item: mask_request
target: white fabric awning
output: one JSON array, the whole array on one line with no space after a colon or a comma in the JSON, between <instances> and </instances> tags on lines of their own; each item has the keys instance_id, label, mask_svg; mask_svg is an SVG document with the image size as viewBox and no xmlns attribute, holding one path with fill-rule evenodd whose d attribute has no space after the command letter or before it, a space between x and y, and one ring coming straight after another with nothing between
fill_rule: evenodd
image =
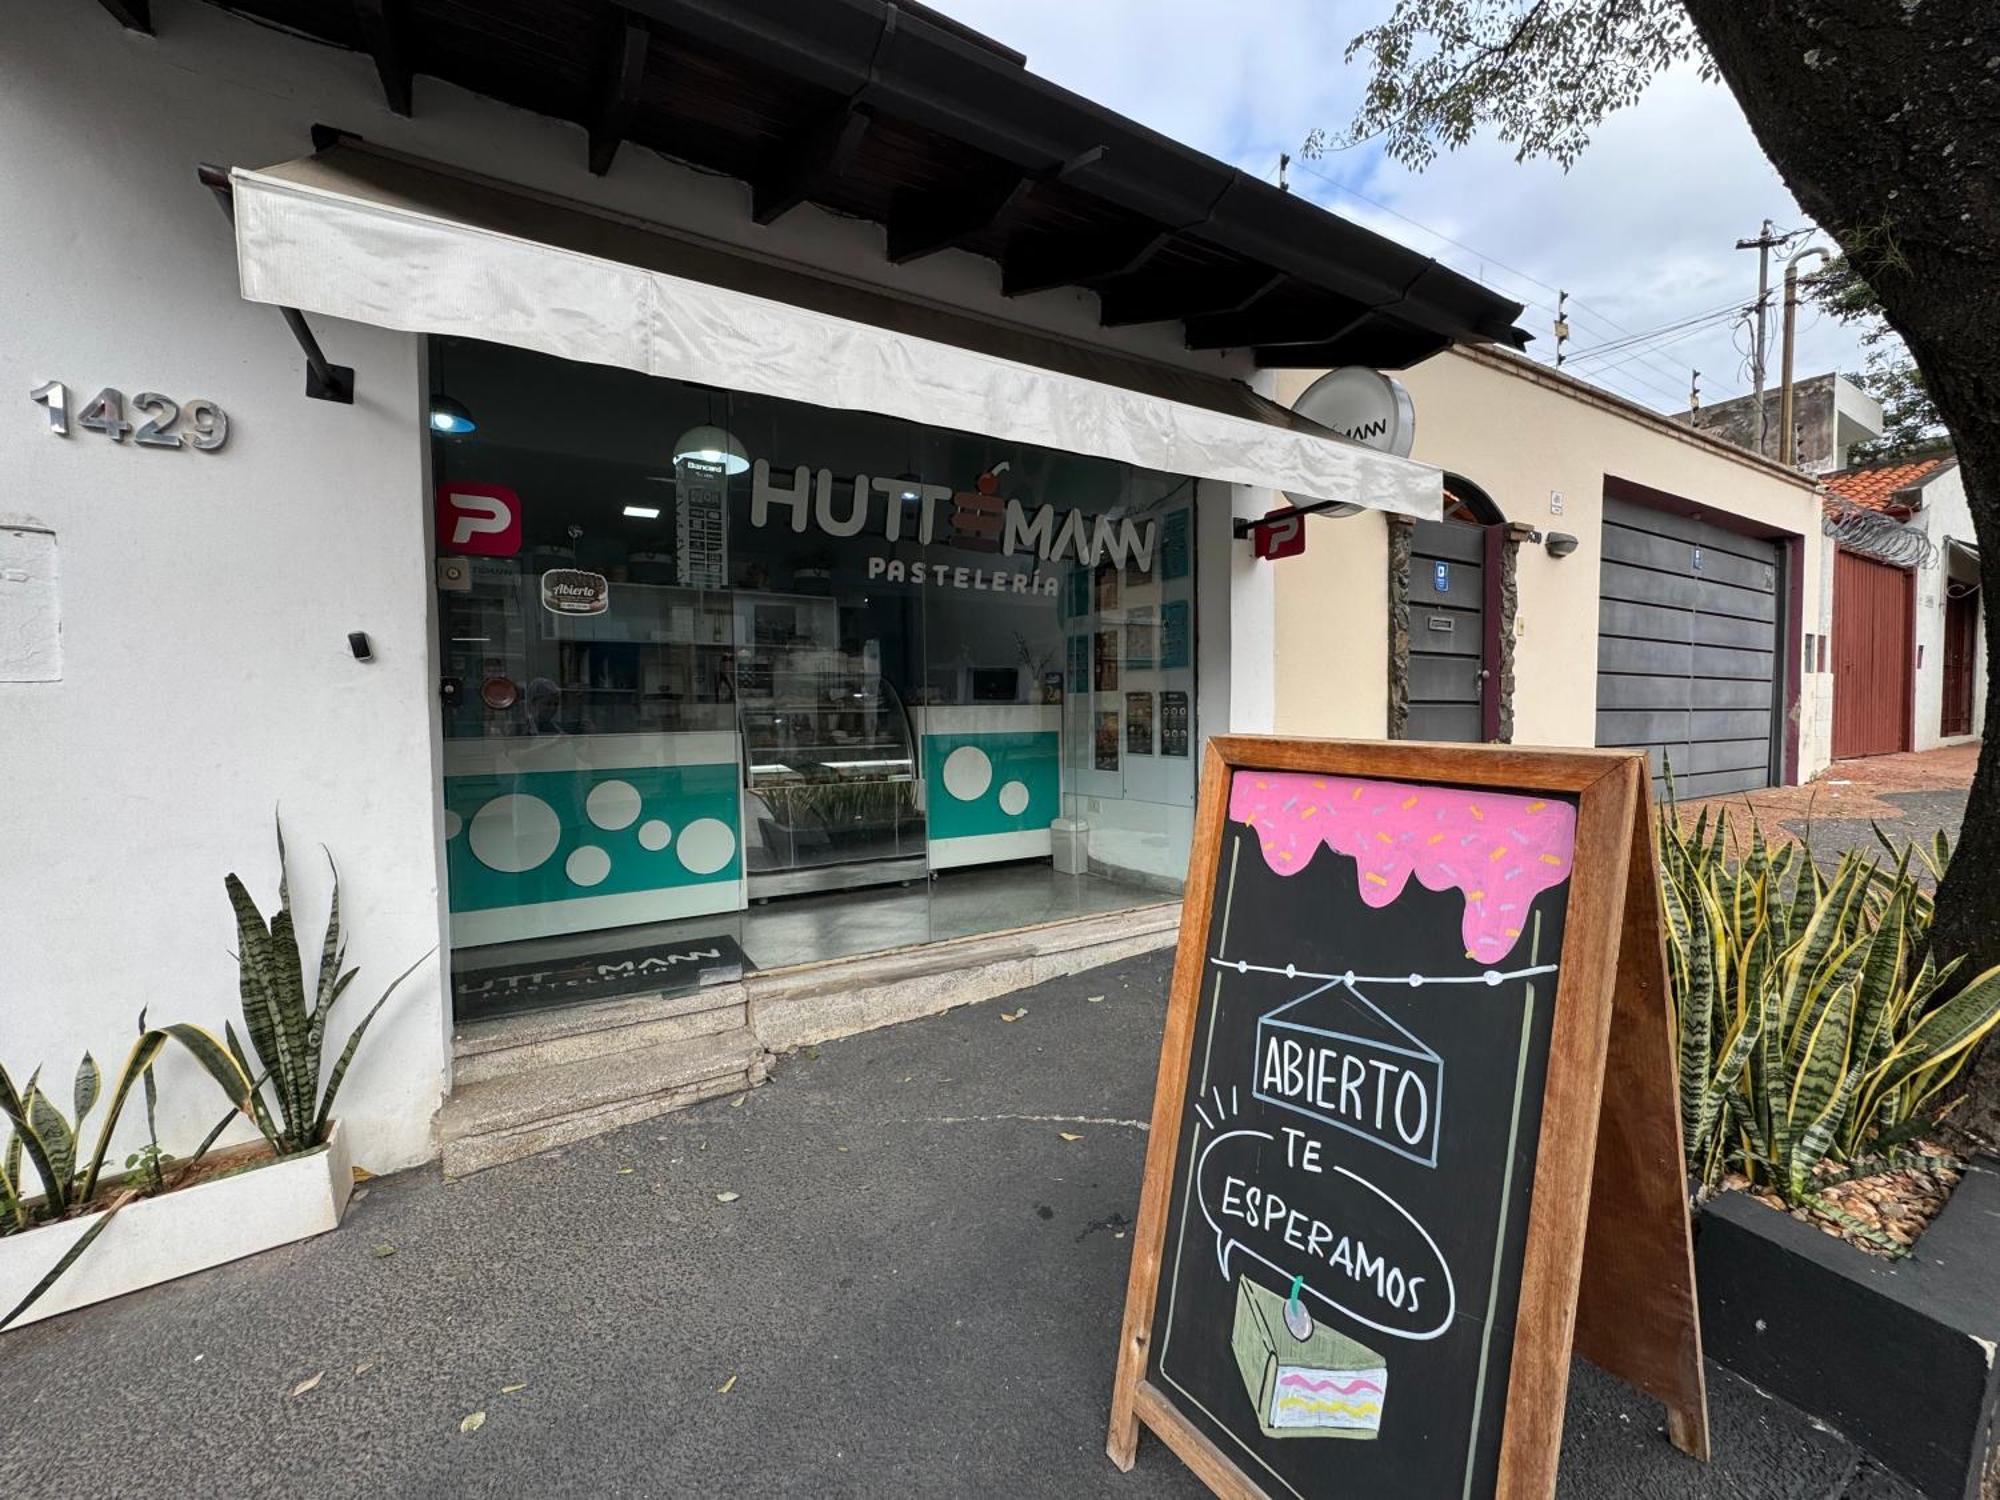
<instances>
[{"instance_id":1,"label":"white fabric awning","mask_svg":"<svg viewBox=\"0 0 2000 1500\"><path fill-rule=\"evenodd\" d=\"M655 375L824 406L860 410L1217 481L1245 484L1431 519L1440 515L1439 471L1349 442L1257 396L1242 382L1185 371L832 282L662 230L347 141L315 155L261 170L231 171L241 290L245 298L404 331L470 337Z\"/></svg>"}]
</instances>

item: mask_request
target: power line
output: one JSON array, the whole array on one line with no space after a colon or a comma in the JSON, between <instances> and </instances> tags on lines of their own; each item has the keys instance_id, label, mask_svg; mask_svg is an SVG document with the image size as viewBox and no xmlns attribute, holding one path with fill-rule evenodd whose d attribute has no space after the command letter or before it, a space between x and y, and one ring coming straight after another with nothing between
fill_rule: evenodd
<instances>
[{"instance_id":1,"label":"power line","mask_svg":"<svg viewBox=\"0 0 2000 1500\"><path fill-rule=\"evenodd\" d=\"M1528 284L1562 299L1563 290L1436 229L1335 179L1306 161L1296 162L1298 168L1334 188L1476 258L1482 266L1491 265ZM1583 317L1610 328L1615 334L1632 337L1633 331L1605 314L1596 313L1572 293L1567 302ZM1676 404L1681 400L1680 394L1629 372L1631 379L1656 391ZM1559 318L1563 315L1547 301L1518 293L1527 304ZM1679 371L1654 359L1653 369L1677 379Z\"/></svg>"},{"instance_id":2,"label":"power line","mask_svg":"<svg viewBox=\"0 0 2000 1500\"><path fill-rule=\"evenodd\" d=\"M1699 313L1689 315L1627 337L1613 340L1570 354L1567 361L1574 362L1618 352L1636 345L1644 345L1664 336L1699 324L1716 321L1740 313L1743 304L1733 301Z\"/></svg>"}]
</instances>

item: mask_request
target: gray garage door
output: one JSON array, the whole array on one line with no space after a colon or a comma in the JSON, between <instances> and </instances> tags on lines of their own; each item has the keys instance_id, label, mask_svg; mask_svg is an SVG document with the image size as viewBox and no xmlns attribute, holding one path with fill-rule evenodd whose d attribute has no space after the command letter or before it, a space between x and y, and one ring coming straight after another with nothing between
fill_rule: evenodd
<instances>
[{"instance_id":1,"label":"gray garage door","mask_svg":"<svg viewBox=\"0 0 2000 1500\"><path fill-rule=\"evenodd\" d=\"M1747 538L1720 528L1607 496L1601 569L1597 744L1648 748L1657 778L1670 763L1682 797L1765 787L1775 781L1780 612L1778 543Z\"/></svg>"},{"instance_id":2,"label":"gray garage door","mask_svg":"<svg viewBox=\"0 0 2000 1500\"><path fill-rule=\"evenodd\" d=\"M1408 739L1477 743L1482 740L1484 553L1485 528L1453 522L1418 522L1413 527L1408 589L1411 640L1407 735Z\"/></svg>"}]
</instances>

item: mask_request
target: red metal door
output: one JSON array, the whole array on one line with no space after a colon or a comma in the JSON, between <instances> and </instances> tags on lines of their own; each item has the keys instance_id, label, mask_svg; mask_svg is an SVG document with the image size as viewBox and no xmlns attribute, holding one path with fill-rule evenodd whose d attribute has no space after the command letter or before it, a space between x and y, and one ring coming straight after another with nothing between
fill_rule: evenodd
<instances>
[{"instance_id":1,"label":"red metal door","mask_svg":"<svg viewBox=\"0 0 2000 1500\"><path fill-rule=\"evenodd\" d=\"M1973 664L1976 648L1978 596L1974 591L1947 597L1944 626L1943 690L1940 734L1947 737L1971 734L1973 707Z\"/></svg>"},{"instance_id":2,"label":"red metal door","mask_svg":"<svg viewBox=\"0 0 2000 1500\"><path fill-rule=\"evenodd\" d=\"M1836 553L1833 644L1835 663L1832 754L1837 760L1909 749L1913 678L1913 573L1842 549Z\"/></svg>"}]
</instances>

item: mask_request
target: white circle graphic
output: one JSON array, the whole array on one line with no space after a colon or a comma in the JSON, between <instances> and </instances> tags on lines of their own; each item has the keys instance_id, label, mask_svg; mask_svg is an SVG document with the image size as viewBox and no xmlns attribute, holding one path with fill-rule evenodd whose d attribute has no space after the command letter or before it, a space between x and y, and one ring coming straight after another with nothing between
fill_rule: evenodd
<instances>
[{"instance_id":1,"label":"white circle graphic","mask_svg":"<svg viewBox=\"0 0 2000 1500\"><path fill-rule=\"evenodd\" d=\"M998 799L1001 810L1009 816L1018 816L1027 809L1030 799L1029 791L1023 783L1017 780L1008 782L1002 786Z\"/></svg>"},{"instance_id":2,"label":"white circle graphic","mask_svg":"<svg viewBox=\"0 0 2000 1500\"><path fill-rule=\"evenodd\" d=\"M587 887L601 883L610 874L611 862L609 854L600 846L584 845L572 851L565 861L565 873L572 884Z\"/></svg>"},{"instance_id":3,"label":"white circle graphic","mask_svg":"<svg viewBox=\"0 0 2000 1500\"><path fill-rule=\"evenodd\" d=\"M950 752L943 765L942 778L946 791L957 800L965 802L975 801L984 796L992 781L992 765L986 753L975 746L963 745Z\"/></svg>"},{"instance_id":4,"label":"white circle graphic","mask_svg":"<svg viewBox=\"0 0 2000 1500\"><path fill-rule=\"evenodd\" d=\"M506 794L484 804L473 817L467 838L472 852L485 866L502 873L522 873L540 866L553 854L561 839L561 824L553 808L541 798L524 794Z\"/></svg>"},{"instance_id":5,"label":"white circle graphic","mask_svg":"<svg viewBox=\"0 0 2000 1500\"><path fill-rule=\"evenodd\" d=\"M462 830L463 824L463 817L455 810L447 808L444 812L443 821L446 839L456 838Z\"/></svg>"},{"instance_id":6,"label":"white circle graphic","mask_svg":"<svg viewBox=\"0 0 2000 1500\"><path fill-rule=\"evenodd\" d=\"M641 795L631 783L621 780L609 780L594 786L586 796L586 812L591 822L601 829L614 831L626 828L639 818L642 808Z\"/></svg>"},{"instance_id":7,"label":"white circle graphic","mask_svg":"<svg viewBox=\"0 0 2000 1500\"><path fill-rule=\"evenodd\" d=\"M641 825L637 835L640 846L649 851L658 851L666 848L671 838L671 827L665 822L658 819L650 819Z\"/></svg>"},{"instance_id":8,"label":"white circle graphic","mask_svg":"<svg viewBox=\"0 0 2000 1500\"><path fill-rule=\"evenodd\" d=\"M714 818L700 818L683 827L677 842L677 854L680 862L689 872L699 875L713 874L728 865L736 850L735 835L726 823Z\"/></svg>"}]
</instances>

